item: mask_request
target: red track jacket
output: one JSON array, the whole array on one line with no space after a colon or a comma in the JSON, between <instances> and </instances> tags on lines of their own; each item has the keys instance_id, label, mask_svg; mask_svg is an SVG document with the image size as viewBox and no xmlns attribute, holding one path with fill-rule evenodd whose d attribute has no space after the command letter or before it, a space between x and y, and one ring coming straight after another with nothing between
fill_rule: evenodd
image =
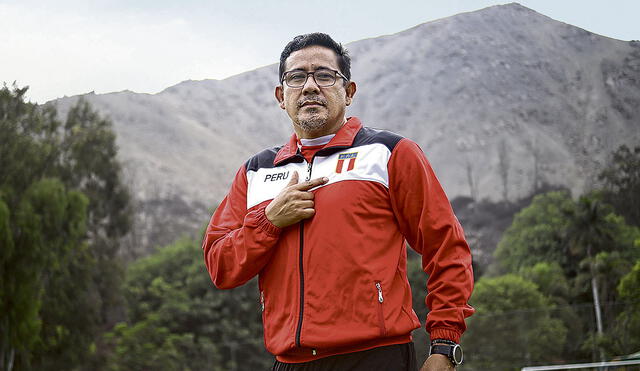
<instances>
[{"instance_id":1,"label":"red track jacket","mask_svg":"<svg viewBox=\"0 0 640 371\"><path fill-rule=\"evenodd\" d=\"M351 118L308 163L299 152L295 133L288 144L260 152L245 163L237 173L229 192L212 217L203 241L204 258L213 283L220 289L240 286L258 274L263 315L264 339L267 350L283 362L303 362L331 355L358 351L384 345L403 343L411 340L410 332L421 325L412 307L411 292L406 273L406 242L422 256L423 269L429 276L426 303L430 311L427 317L426 328L432 339L443 338L458 342L466 327L464 320L475 311L467 304L473 285L470 251L459 223L434 173L419 147L414 142L389 132L363 127L357 118ZM329 183L314 189L316 215L298 224L281 229L273 225L265 216L265 207L285 187L294 170L303 178L329 177Z\"/></svg>"}]
</instances>

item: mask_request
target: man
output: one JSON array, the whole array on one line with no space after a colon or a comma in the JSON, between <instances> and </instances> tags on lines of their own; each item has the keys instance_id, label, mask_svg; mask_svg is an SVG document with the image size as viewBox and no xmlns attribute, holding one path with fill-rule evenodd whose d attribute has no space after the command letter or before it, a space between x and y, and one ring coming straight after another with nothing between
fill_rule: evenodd
<instances>
[{"instance_id":1,"label":"man","mask_svg":"<svg viewBox=\"0 0 640 371\"><path fill-rule=\"evenodd\" d=\"M213 282L218 288L234 288L258 275L266 349L277 357L274 370L417 370L411 332L421 325L411 306L411 293L406 274L406 242L422 255L423 268L429 274L427 304L430 310L426 323L432 341L431 354L421 369L431 371L452 369L461 359L459 340L465 328L464 319L474 312L467 303L473 284L470 252L461 228L437 179L419 147L411 141L389 132L363 127L357 118L345 118L345 108L351 104L356 92L356 84L350 80L350 59L345 49L325 34L315 33L298 36L285 47L280 60L280 85L275 88L276 99L291 119L294 132L288 144L260 152L245 163L237 173L229 192L212 217L203 241L205 261Z\"/></svg>"}]
</instances>

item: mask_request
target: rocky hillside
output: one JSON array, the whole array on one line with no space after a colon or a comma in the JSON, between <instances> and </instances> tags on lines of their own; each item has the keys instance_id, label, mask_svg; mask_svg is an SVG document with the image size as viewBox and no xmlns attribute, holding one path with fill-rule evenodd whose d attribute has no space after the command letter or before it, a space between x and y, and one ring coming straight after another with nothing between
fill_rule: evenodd
<instances>
[{"instance_id":1,"label":"rocky hillside","mask_svg":"<svg viewBox=\"0 0 640 371\"><path fill-rule=\"evenodd\" d=\"M566 187L578 193L594 184L594 176L607 160L607 154L622 144L640 143L640 42L613 40L555 20L513 2L433 21L396 34L358 41L347 45L353 58L352 73L359 90L347 114L358 116L369 126L386 128L414 139L425 151L450 197L471 196L476 199L511 200L526 196L543 184ZM168 243L183 234L199 233L216 204L222 199L237 168L253 153L286 140L292 130L286 114L278 108L272 92L278 80L276 64L221 80L186 81L153 95L128 92L82 96L114 121L121 156L138 203L137 228L134 244L140 253L155 245ZM53 100L63 114L80 96Z\"/></svg>"}]
</instances>

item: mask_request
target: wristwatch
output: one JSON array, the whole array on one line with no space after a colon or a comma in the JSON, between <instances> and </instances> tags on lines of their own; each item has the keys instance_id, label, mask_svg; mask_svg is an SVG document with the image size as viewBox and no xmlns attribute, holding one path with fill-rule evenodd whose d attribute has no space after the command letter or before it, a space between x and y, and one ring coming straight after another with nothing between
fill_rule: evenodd
<instances>
[{"instance_id":1,"label":"wristwatch","mask_svg":"<svg viewBox=\"0 0 640 371\"><path fill-rule=\"evenodd\" d=\"M447 356L453 364L455 366L459 365L463 363L464 357L462 347L458 344L454 342L450 341L438 340L434 340L431 344L430 351L429 355L434 354L441 354Z\"/></svg>"}]
</instances>

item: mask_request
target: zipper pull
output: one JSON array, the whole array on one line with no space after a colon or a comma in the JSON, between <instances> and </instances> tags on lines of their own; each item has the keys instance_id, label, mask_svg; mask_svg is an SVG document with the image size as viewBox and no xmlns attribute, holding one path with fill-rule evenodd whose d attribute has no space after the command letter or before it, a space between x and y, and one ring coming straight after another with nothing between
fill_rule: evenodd
<instances>
[{"instance_id":1,"label":"zipper pull","mask_svg":"<svg viewBox=\"0 0 640 371\"><path fill-rule=\"evenodd\" d=\"M379 282L375 282L377 283L375 284L378 291L378 301L381 303L383 303L384 299L383 300L383 295L381 285Z\"/></svg>"},{"instance_id":2,"label":"zipper pull","mask_svg":"<svg viewBox=\"0 0 640 371\"><path fill-rule=\"evenodd\" d=\"M310 162L308 162L307 169L307 174L306 181L309 181L311 176L312 165L312 161Z\"/></svg>"}]
</instances>

